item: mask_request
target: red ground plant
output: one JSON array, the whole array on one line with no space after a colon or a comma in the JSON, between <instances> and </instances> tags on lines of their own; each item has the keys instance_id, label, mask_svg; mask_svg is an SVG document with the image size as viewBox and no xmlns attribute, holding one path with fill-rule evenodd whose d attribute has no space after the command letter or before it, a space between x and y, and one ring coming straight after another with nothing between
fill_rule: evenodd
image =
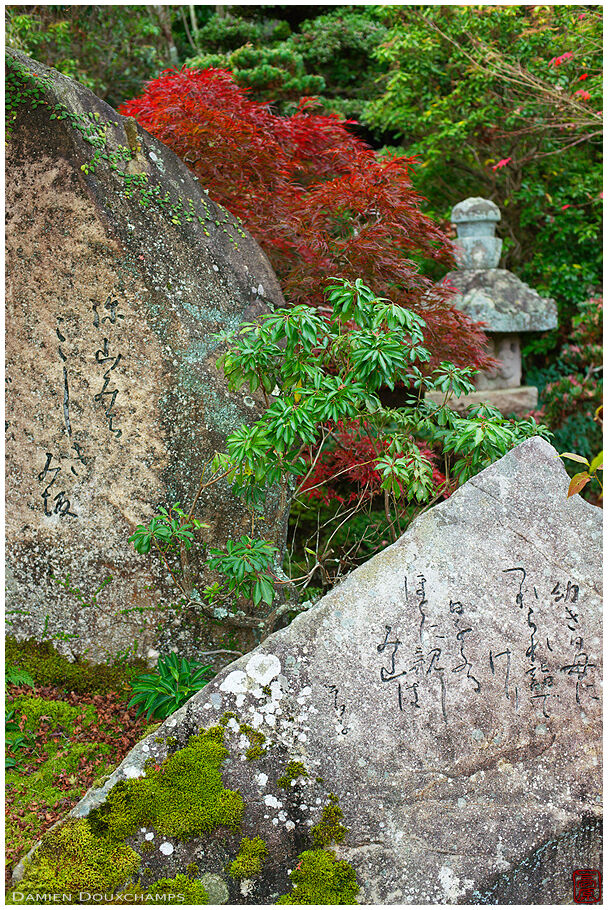
<instances>
[{"instance_id":1,"label":"red ground plant","mask_svg":"<svg viewBox=\"0 0 608 910\"><path fill-rule=\"evenodd\" d=\"M425 259L452 266L453 246L445 234L420 210L420 198L413 189L409 174L416 160L404 157L381 157L347 129L350 122L314 113L314 99L303 99L293 116L276 116L270 104L252 102L227 71L214 69L198 70L184 68L180 71L168 70L147 85L143 95L120 106L121 113L129 115L182 158L208 190L211 198L239 217L269 257L289 302L323 308L323 293L329 277L361 278L374 292L423 315L427 325L425 344L432 354L431 368L442 360L451 360L459 366L481 367L486 362L481 327L449 304L450 291L421 274L419 262Z\"/></svg>"}]
</instances>

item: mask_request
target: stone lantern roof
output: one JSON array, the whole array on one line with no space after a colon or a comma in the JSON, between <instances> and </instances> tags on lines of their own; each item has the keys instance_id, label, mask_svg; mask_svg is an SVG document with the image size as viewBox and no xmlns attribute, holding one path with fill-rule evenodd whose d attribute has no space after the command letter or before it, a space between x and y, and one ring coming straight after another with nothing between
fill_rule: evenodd
<instances>
[{"instance_id":1,"label":"stone lantern roof","mask_svg":"<svg viewBox=\"0 0 608 910\"><path fill-rule=\"evenodd\" d=\"M457 227L457 256L458 270L448 273L442 283L456 288L457 294L452 304L467 314L473 321L485 321L487 333L516 333L551 330L557 326L557 308L554 300L542 297L508 270L497 268L503 241L494 236L496 225L500 219L500 210L492 201L477 197L471 197L457 204L452 211L452 221Z\"/></svg>"},{"instance_id":2,"label":"stone lantern roof","mask_svg":"<svg viewBox=\"0 0 608 910\"><path fill-rule=\"evenodd\" d=\"M459 294L451 301L457 308L464 312L474 321L482 321L486 323L485 332L516 333L551 330L557 326L557 310L555 301L549 298L544 298L506 269L491 268L493 269L471 269L449 273L445 278L443 283L453 286Z\"/></svg>"}]
</instances>

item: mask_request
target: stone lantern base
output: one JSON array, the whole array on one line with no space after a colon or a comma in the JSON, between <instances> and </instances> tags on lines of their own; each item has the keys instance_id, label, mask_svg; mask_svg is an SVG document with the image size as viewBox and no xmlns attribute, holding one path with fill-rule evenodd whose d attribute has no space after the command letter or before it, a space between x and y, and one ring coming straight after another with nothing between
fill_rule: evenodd
<instances>
[{"instance_id":1,"label":"stone lantern base","mask_svg":"<svg viewBox=\"0 0 608 910\"><path fill-rule=\"evenodd\" d=\"M465 413L471 405L488 404L498 409L504 415L515 415L519 417L525 416L531 411L537 409L538 399L538 391L536 387L517 387L479 390L460 397L449 399L448 406L459 413ZM440 392L426 392L425 400L440 404L444 401L444 394Z\"/></svg>"}]
</instances>

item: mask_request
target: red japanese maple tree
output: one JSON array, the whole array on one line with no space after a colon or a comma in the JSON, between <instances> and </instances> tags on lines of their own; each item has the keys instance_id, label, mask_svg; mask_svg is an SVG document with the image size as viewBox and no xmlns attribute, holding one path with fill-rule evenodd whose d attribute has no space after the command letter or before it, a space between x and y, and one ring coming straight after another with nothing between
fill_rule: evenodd
<instances>
[{"instance_id":1,"label":"red japanese maple tree","mask_svg":"<svg viewBox=\"0 0 608 910\"><path fill-rule=\"evenodd\" d=\"M431 366L442 360L451 360L458 365L478 367L485 365L484 336L479 325L449 304L450 291L422 275L417 259L425 258L452 265L453 248L447 237L420 209L420 198L412 188L409 171L416 161L405 157L381 158L334 116L321 116L311 112L315 99L303 99L296 113L289 117L277 116L268 104L254 103L234 81L230 72L214 69L196 70L184 68L180 71L168 70L147 85L143 95L122 105L121 113L129 115L181 157L208 190L210 197L240 218L269 257L289 302L322 307L324 289L330 277L361 278L375 293L418 312L427 322L425 342L433 357Z\"/></svg>"}]
</instances>

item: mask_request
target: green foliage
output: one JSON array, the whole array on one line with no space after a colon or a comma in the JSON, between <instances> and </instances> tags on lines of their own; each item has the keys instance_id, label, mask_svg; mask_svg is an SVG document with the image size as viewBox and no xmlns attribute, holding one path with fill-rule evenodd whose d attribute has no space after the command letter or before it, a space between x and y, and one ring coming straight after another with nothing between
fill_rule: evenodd
<instances>
[{"instance_id":1,"label":"green foliage","mask_svg":"<svg viewBox=\"0 0 608 910\"><path fill-rule=\"evenodd\" d=\"M315 96L320 110L360 120L370 100L377 92L376 81L386 68L374 58L375 49L385 38L387 30L377 6L354 7L342 6L305 21L293 33L286 21L269 18L263 7L254 19L250 10L231 11L228 15L213 15L198 31L198 45L202 51L186 59L186 66L205 68L212 67L230 70L241 87L249 89L252 98L261 101L271 101L281 113L293 113L301 96Z\"/></svg>"},{"instance_id":2,"label":"green foliage","mask_svg":"<svg viewBox=\"0 0 608 910\"><path fill-rule=\"evenodd\" d=\"M586 465L587 469L586 471L576 473L572 478L567 495L569 497L581 492L588 482L596 480L603 492L603 485L598 475L599 470L603 472L603 451L600 451L590 462L586 459L577 454L566 452L561 454L561 457Z\"/></svg>"},{"instance_id":3,"label":"green foliage","mask_svg":"<svg viewBox=\"0 0 608 910\"><path fill-rule=\"evenodd\" d=\"M355 871L349 863L338 859L332 850L319 849L304 851L299 857L298 865L289 875L294 887L290 893L279 898L276 904L309 904L324 905L355 904L359 889Z\"/></svg>"},{"instance_id":4,"label":"green foliage","mask_svg":"<svg viewBox=\"0 0 608 910\"><path fill-rule=\"evenodd\" d=\"M361 281L335 281L326 291L332 314L326 319L315 309L304 306L278 310L240 328L232 337L233 346L220 360L233 390L247 384L251 390L280 388L281 396L272 400L261 419L230 434L223 463L236 491L253 504L264 500L268 486L306 475L308 463L315 461L334 423L345 419L362 418L371 436L387 440L386 449L373 461L381 476L381 487L395 504L398 499L427 503L433 490L432 466L415 443L416 437L441 445L443 451L462 455L455 474L461 483L529 436L545 431L532 420L516 422L506 420L493 408L473 408L468 418L460 418L446 406L451 395L473 390L472 371L444 362L429 375L423 371L431 356L423 344L423 318L374 295ZM384 408L378 395L382 386L393 388L398 381L419 390L419 400L404 408ZM440 406L422 400L425 389L437 389L445 395Z\"/></svg>"},{"instance_id":5,"label":"green foliage","mask_svg":"<svg viewBox=\"0 0 608 910\"><path fill-rule=\"evenodd\" d=\"M22 686L24 685L34 687L35 683L31 675L25 671L14 665L6 664L5 667L5 684L9 684L17 686Z\"/></svg>"},{"instance_id":6,"label":"green foliage","mask_svg":"<svg viewBox=\"0 0 608 910\"><path fill-rule=\"evenodd\" d=\"M24 749L32 746L34 741L32 737L22 732L20 725L16 720L15 709L5 710L5 770L16 768L21 753Z\"/></svg>"},{"instance_id":7,"label":"green foliage","mask_svg":"<svg viewBox=\"0 0 608 910\"><path fill-rule=\"evenodd\" d=\"M147 527L139 525L133 535L127 539L133 543L135 551L143 555L149 553L152 546L155 546L164 552L184 546L188 550L194 542L194 531L202 527L209 527L205 523L190 517L181 509L179 503L175 503L168 511L163 507L159 507L158 514L154 516Z\"/></svg>"},{"instance_id":8,"label":"green foliage","mask_svg":"<svg viewBox=\"0 0 608 910\"><path fill-rule=\"evenodd\" d=\"M376 56L389 70L381 95L369 106L366 121L370 126L395 131L409 154L417 154L422 162L413 177L418 190L429 199L433 214L448 219L451 206L468 196L492 197L502 209L505 263L538 289L557 299L563 323L574 305L601 282L601 195L602 9L585 6L468 6L386 7L385 14L390 29Z\"/></svg>"},{"instance_id":9,"label":"green foliage","mask_svg":"<svg viewBox=\"0 0 608 910\"><path fill-rule=\"evenodd\" d=\"M189 590L182 577L186 561L184 556L194 543L194 530L210 526L184 513L177 502L168 511L161 506L147 527L140 524L129 540L139 554L146 555L153 549L160 558L177 586L185 596L197 600L201 597L206 602L212 604L238 597L250 599L257 608L261 602L271 606L275 596L272 569L277 560L278 550L273 544L244 535L238 540L228 540L224 548L206 547L205 564L210 571L219 573L225 580L214 582L202 588L200 593L195 589ZM203 487L221 478L224 461L219 455L211 463L212 479L203 485L204 470L195 503Z\"/></svg>"},{"instance_id":10,"label":"green foliage","mask_svg":"<svg viewBox=\"0 0 608 910\"><path fill-rule=\"evenodd\" d=\"M268 856L268 849L265 843L261 837L257 836L253 838L244 837L241 842L238 853L234 861L230 864L229 871L230 876L237 879L247 879L253 877L261 872L263 862Z\"/></svg>"},{"instance_id":11,"label":"green foliage","mask_svg":"<svg viewBox=\"0 0 608 910\"><path fill-rule=\"evenodd\" d=\"M221 765L229 753L223 743L223 728L215 727L189 739L188 744L158 766L151 758L146 764L145 777L120 781L110 791L104 804L90 813L90 822L96 832L111 839L120 840L134 833L142 826L151 825L164 835L182 838L209 833L218 826L224 825L236 830L242 824L243 802L239 793L224 788L221 776Z\"/></svg>"},{"instance_id":12,"label":"green foliage","mask_svg":"<svg viewBox=\"0 0 608 910\"><path fill-rule=\"evenodd\" d=\"M77 80L114 106L140 89L145 81L155 75L169 62L170 51L163 20L167 16L159 13L157 7L127 6L62 6L53 5L28 7L6 6L6 44Z\"/></svg>"},{"instance_id":13,"label":"green foliage","mask_svg":"<svg viewBox=\"0 0 608 910\"><path fill-rule=\"evenodd\" d=\"M208 548L207 564L209 568L224 575L228 581L228 592L251 599L256 607L262 602L268 605L272 604L275 594L272 582L271 567L278 557L278 549L270 543L243 535L238 541L228 540L224 550L217 548Z\"/></svg>"},{"instance_id":14,"label":"green foliage","mask_svg":"<svg viewBox=\"0 0 608 910\"><path fill-rule=\"evenodd\" d=\"M602 296L596 296L580 303L572 321L573 327L570 333L561 332L554 344L558 356L551 361L539 345L532 343L525 351L525 381L539 388L539 409L535 416L547 423L554 435L554 444L558 451L574 452L588 464L592 462L595 455L602 447L601 406L603 395ZM587 498L595 498L596 490L594 484L584 491ZM578 481L584 481L575 492L583 491L588 480L578 475ZM567 461L566 466L571 476L576 476L576 468ZM560 336L565 342L558 348Z\"/></svg>"},{"instance_id":15,"label":"green foliage","mask_svg":"<svg viewBox=\"0 0 608 910\"><path fill-rule=\"evenodd\" d=\"M184 657L180 658L174 653L159 657L156 671L136 677L131 684L135 694L129 703L129 707L138 705L137 716L147 711L146 721L153 716L164 719L181 707L185 702L208 683L214 674L210 665L204 666L194 662L190 662Z\"/></svg>"}]
</instances>

